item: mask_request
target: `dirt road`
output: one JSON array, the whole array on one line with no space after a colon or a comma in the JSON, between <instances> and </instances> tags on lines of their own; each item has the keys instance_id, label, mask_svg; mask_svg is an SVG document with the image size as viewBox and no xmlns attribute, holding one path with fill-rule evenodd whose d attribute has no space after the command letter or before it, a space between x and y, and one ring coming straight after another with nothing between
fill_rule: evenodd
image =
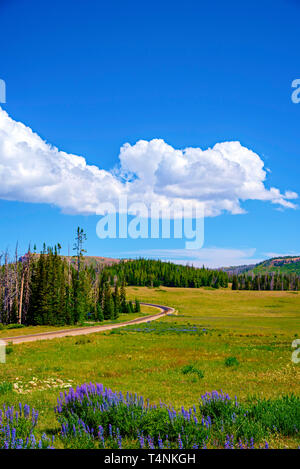
<instances>
[{"instance_id":1,"label":"dirt road","mask_svg":"<svg viewBox=\"0 0 300 469\"><path fill-rule=\"evenodd\" d=\"M70 329L60 330L35 334L11 337L6 337L1 339L8 343L16 344L41 340L50 340L55 338L59 338L69 336L74 336L85 335L114 329L134 324L140 324L156 320L166 315L166 314L173 313L174 309L170 307L161 305L146 303L140 303L143 305L148 306L152 306L160 310L160 313L154 315L144 316L139 318L124 322L115 324L99 326L93 326Z\"/></svg>"}]
</instances>

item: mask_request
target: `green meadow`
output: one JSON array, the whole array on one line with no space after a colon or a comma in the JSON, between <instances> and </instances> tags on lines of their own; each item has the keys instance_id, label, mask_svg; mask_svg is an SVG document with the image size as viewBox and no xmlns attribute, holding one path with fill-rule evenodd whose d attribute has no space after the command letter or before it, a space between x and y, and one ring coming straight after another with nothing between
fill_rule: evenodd
<instances>
[{"instance_id":1,"label":"green meadow","mask_svg":"<svg viewBox=\"0 0 300 469\"><path fill-rule=\"evenodd\" d=\"M188 407L198 402L200 396L206 392L221 390L242 401L251 396L273 399L291 393L300 396L300 365L292 362L292 342L300 333L300 294L296 292L283 292L233 291L225 289L200 288L202 289L127 287L128 300L137 297L142 301L161 304L175 307L175 313L153 322L140 325L134 325L102 333L8 346L7 364L0 364L0 404L27 403L40 411L39 428L41 432L54 432L58 427L53 409L60 391L88 382L98 382L114 390L135 392L155 403L162 401L179 409L182 405ZM276 434L270 442L277 447L295 447L300 445L300 437L282 437ZM11 331L0 331L0 337L13 335ZM142 314L151 314L152 308L143 307ZM27 333L24 328L14 331L19 334ZM28 333L43 331L30 327ZM128 315L119 320L130 319Z\"/></svg>"}]
</instances>

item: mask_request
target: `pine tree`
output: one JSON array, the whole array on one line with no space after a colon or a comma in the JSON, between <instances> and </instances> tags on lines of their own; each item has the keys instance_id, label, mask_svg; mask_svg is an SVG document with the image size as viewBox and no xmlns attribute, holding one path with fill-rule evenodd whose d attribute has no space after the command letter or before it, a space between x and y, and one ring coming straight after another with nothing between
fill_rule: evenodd
<instances>
[{"instance_id":1,"label":"pine tree","mask_svg":"<svg viewBox=\"0 0 300 469\"><path fill-rule=\"evenodd\" d=\"M123 315L124 314L128 313L127 303L126 302L126 296L125 283L123 282L121 286L120 297L120 311Z\"/></svg>"},{"instance_id":2,"label":"pine tree","mask_svg":"<svg viewBox=\"0 0 300 469\"><path fill-rule=\"evenodd\" d=\"M141 308L139 300L136 297L135 302L134 311L135 313L139 313L141 312Z\"/></svg>"},{"instance_id":3,"label":"pine tree","mask_svg":"<svg viewBox=\"0 0 300 469\"><path fill-rule=\"evenodd\" d=\"M97 321L102 322L104 321L104 316L102 308L100 302L98 302L96 306L96 310L97 318L96 316Z\"/></svg>"},{"instance_id":4,"label":"pine tree","mask_svg":"<svg viewBox=\"0 0 300 469\"><path fill-rule=\"evenodd\" d=\"M107 281L104 285L103 296L103 312L104 318L105 320L114 319L114 304L109 283Z\"/></svg>"},{"instance_id":5,"label":"pine tree","mask_svg":"<svg viewBox=\"0 0 300 469\"><path fill-rule=\"evenodd\" d=\"M132 301L130 300L127 304L127 310L129 314L132 313L134 313L134 307Z\"/></svg>"},{"instance_id":6,"label":"pine tree","mask_svg":"<svg viewBox=\"0 0 300 469\"><path fill-rule=\"evenodd\" d=\"M84 284L83 286L84 279L82 274L81 276L81 262L83 255L86 251L83 247L83 243L87 238L82 228L78 227L77 230L73 249L76 253L77 265L77 271L76 278L77 279L73 278L73 287L74 309L74 319L75 323L82 322L87 312L83 309L86 307L85 298L83 298L84 293Z\"/></svg>"},{"instance_id":7,"label":"pine tree","mask_svg":"<svg viewBox=\"0 0 300 469\"><path fill-rule=\"evenodd\" d=\"M238 280L236 275L233 276L232 286L232 290L237 290L238 288Z\"/></svg>"},{"instance_id":8,"label":"pine tree","mask_svg":"<svg viewBox=\"0 0 300 469\"><path fill-rule=\"evenodd\" d=\"M114 319L116 319L119 317L120 313L121 306L120 305L120 294L118 284L116 281L114 293L113 295L114 305Z\"/></svg>"}]
</instances>

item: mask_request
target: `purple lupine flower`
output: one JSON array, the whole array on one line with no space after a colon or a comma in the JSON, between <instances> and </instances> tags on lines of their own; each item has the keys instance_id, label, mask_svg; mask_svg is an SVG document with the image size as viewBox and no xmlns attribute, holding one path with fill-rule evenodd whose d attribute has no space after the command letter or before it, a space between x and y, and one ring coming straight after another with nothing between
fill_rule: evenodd
<instances>
[{"instance_id":1,"label":"purple lupine flower","mask_svg":"<svg viewBox=\"0 0 300 469\"><path fill-rule=\"evenodd\" d=\"M163 442L160 436L160 434L158 438L158 443L159 449L164 449L164 447Z\"/></svg>"},{"instance_id":2,"label":"purple lupine flower","mask_svg":"<svg viewBox=\"0 0 300 469\"><path fill-rule=\"evenodd\" d=\"M139 437L140 448L143 449L144 449L145 445L145 441L142 433Z\"/></svg>"}]
</instances>

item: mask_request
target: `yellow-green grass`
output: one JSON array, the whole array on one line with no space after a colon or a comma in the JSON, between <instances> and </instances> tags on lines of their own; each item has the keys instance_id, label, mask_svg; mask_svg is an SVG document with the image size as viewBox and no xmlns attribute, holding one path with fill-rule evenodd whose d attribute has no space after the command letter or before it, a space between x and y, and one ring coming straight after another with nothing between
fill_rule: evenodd
<instances>
[{"instance_id":1,"label":"yellow-green grass","mask_svg":"<svg viewBox=\"0 0 300 469\"><path fill-rule=\"evenodd\" d=\"M233 291L229 289L221 289L203 288L199 289L171 288L162 287L158 289L131 287L127 289L129 298L138 295L141 300L146 302L150 301L169 305L175 307L183 318L177 318L181 322L194 321L195 323L208 324L213 327L222 328L232 332L272 334L283 333L290 335L298 332L300 336L300 293L296 292L250 291Z\"/></svg>"},{"instance_id":2,"label":"yellow-green grass","mask_svg":"<svg viewBox=\"0 0 300 469\"><path fill-rule=\"evenodd\" d=\"M156 403L160 400L178 407L182 405L189 406L197 402L202 393L216 389L225 391L241 400L252 394L261 397L274 397L293 392L300 396L300 365L291 362L292 351L291 344L296 334L300 334L300 295L287 292L237 292L229 290L191 289L128 287L128 298L173 306L177 311L176 315L168 316L147 326L155 331L141 332L137 326L135 332L122 328L117 331L93 334L83 337L70 337L13 346L5 364L0 364L0 381L15 383L21 382L18 388L26 392L19 394L14 390L0 396L0 403L16 404L19 400L29 403L41 411L40 424L41 431L52 431L56 426L55 416L52 410L61 387L67 387L70 383L75 386L88 381L100 382L114 390L138 392ZM204 378L182 373L182 367L188 364L193 364L204 373ZM200 330L206 329L208 333L201 333L165 331L169 328L187 328L196 324ZM300 439L280 439L270 442L279 447L299 445ZM240 364L235 367L225 367L225 358L235 356ZM50 378L54 380L46 385Z\"/></svg>"},{"instance_id":3,"label":"yellow-green grass","mask_svg":"<svg viewBox=\"0 0 300 469\"><path fill-rule=\"evenodd\" d=\"M97 323L90 321L92 322L86 322L81 325L52 326L30 326L12 329L6 329L0 330L0 339L2 338L22 336L25 335L38 334L46 332L53 332L62 330L66 330L80 327L84 326L90 326L101 325L101 323ZM121 314L118 319L113 321L109 320L104 321L102 325L108 325L132 320L142 316L155 314L157 313L157 309L151 306L141 305L141 312L139 313Z\"/></svg>"}]
</instances>

